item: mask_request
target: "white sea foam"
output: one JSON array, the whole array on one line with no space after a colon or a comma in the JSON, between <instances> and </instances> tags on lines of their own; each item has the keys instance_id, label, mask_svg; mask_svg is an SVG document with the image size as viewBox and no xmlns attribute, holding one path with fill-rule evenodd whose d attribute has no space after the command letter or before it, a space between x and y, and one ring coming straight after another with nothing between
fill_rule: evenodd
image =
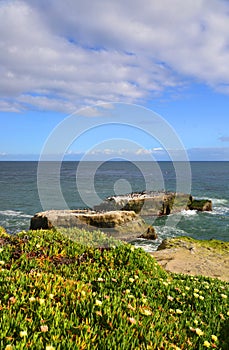
<instances>
[{"instance_id":1,"label":"white sea foam","mask_svg":"<svg viewBox=\"0 0 229 350\"><path fill-rule=\"evenodd\" d=\"M227 205L228 204L228 200L226 199L211 198L210 200L212 201L214 207L214 205Z\"/></svg>"},{"instance_id":2,"label":"white sea foam","mask_svg":"<svg viewBox=\"0 0 229 350\"><path fill-rule=\"evenodd\" d=\"M181 213L181 215L186 216L193 216L197 214L197 210L182 210Z\"/></svg>"},{"instance_id":3,"label":"white sea foam","mask_svg":"<svg viewBox=\"0 0 229 350\"><path fill-rule=\"evenodd\" d=\"M152 252L157 250L158 246L161 244L164 239L179 236L186 236L187 234L188 233L183 230L178 228L179 227L163 226L154 226L156 231L158 235L158 239L154 240L137 239L134 243L134 244L137 248L141 248L146 251L148 252Z\"/></svg>"},{"instance_id":4,"label":"white sea foam","mask_svg":"<svg viewBox=\"0 0 229 350\"><path fill-rule=\"evenodd\" d=\"M229 215L229 207L221 206L217 206L219 207L213 207L213 211L212 212L208 212L209 214L216 215Z\"/></svg>"},{"instance_id":5,"label":"white sea foam","mask_svg":"<svg viewBox=\"0 0 229 350\"><path fill-rule=\"evenodd\" d=\"M145 251L149 253L157 250L158 244L156 245L155 243L155 245L152 243L146 244L143 242L141 243L140 241L136 241L134 244L135 247L137 248L141 248Z\"/></svg>"},{"instance_id":6,"label":"white sea foam","mask_svg":"<svg viewBox=\"0 0 229 350\"><path fill-rule=\"evenodd\" d=\"M20 211L8 210L3 210L5 211L0 211L0 215L15 217L31 218L31 215L24 214L24 213Z\"/></svg>"}]
</instances>

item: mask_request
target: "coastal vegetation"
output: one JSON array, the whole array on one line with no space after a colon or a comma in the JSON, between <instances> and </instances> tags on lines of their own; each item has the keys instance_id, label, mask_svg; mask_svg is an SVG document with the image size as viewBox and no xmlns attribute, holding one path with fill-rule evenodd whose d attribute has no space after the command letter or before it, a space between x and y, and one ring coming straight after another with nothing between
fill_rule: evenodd
<instances>
[{"instance_id":1,"label":"coastal vegetation","mask_svg":"<svg viewBox=\"0 0 229 350\"><path fill-rule=\"evenodd\" d=\"M168 273L160 267L154 258L144 251L129 244L118 242L102 233L75 229L24 231L14 235L9 235L1 228L0 238L0 349L5 350L18 349L53 350L78 349L119 350L138 349L220 349L224 350L229 349L229 308L228 304L229 292L228 283L222 281L201 276L192 276Z\"/></svg>"}]
</instances>

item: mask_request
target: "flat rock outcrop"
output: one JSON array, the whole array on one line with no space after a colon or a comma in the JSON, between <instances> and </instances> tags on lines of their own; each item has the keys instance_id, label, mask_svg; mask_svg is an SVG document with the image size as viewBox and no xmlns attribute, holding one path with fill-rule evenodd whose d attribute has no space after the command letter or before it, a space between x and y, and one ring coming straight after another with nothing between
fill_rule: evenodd
<instances>
[{"instance_id":1,"label":"flat rock outcrop","mask_svg":"<svg viewBox=\"0 0 229 350\"><path fill-rule=\"evenodd\" d=\"M180 273L192 275L201 275L220 279L225 281L229 281L229 242L225 242L214 240L205 241L192 239L188 237L180 237L167 239L162 242L157 251L151 253L157 261L167 272Z\"/></svg>"},{"instance_id":2,"label":"flat rock outcrop","mask_svg":"<svg viewBox=\"0 0 229 350\"><path fill-rule=\"evenodd\" d=\"M31 220L30 229L34 230L39 229L49 229L61 227L77 227L82 229L91 230L99 229L102 231L115 238L128 241L132 240L147 232L148 225L144 221L142 218L133 211L114 211L100 212L88 210L48 210L50 211L41 212L34 215Z\"/></svg>"},{"instance_id":3,"label":"flat rock outcrop","mask_svg":"<svg viewBox=\"0 0 229 350\"><path fill-rule=\"evenodd\" d=\"M133 211L143 216L156 216L167 215L173 213L179 212L183 210L197 210L199 211L212 210L212 204L210 200L199 200L195 199L189 194L178 193L172 192L156 192L152 191L152 192L133 193L125 195L108 197L100 204L94 207L95 210L99 210L107 211L118 210Z\"/></svg>"}]
</instances>

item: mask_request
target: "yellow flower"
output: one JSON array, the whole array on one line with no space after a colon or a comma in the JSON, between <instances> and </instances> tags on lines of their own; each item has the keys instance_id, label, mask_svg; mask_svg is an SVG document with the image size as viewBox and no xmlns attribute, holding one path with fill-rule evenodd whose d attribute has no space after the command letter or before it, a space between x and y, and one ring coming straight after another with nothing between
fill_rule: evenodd
<instances>
[{"instance_id":1,"label":"yellow flower","mask_svg":"<svg viewBox=\"0 0 229 350\"><path fill-rule=\"evenodd\" d=\"M41 304L42 306L45 302L45 299L41 299L43 298L39 299L40 306Z\"/></svg>"},{"instance_id":2,"label":"yellow flower","mask_svg":"<svg viewBox=\"0 0 229 350\"><path fill-rule=\"evenodd\" d=\"M45 349L48 350L55 350L55 348L53 346L49 345L47 345Z\"/></svg>"},{"instance_id":3,"label":"yellow flower","mask_svg":"<svg viewBox=\"0 0 229 350\"><path fill-rule=\"evenodd\" d=\"M223 294L221 294L221 297L225 299L227 298L227 295Z\"/></svg>"},{"instance_id":4,"label":"yellow flower","mask_svg":"<svg viewBox=\"0 0 229 350\"><path fill-rule=\"evenodd\" d=\"M128 319L131 324L136 324L136 322L135 318L131 317L128 318Z\"/></svg>"},{"instance_id":5,"label":"yellow flower","mask_svg":"<svg viewBox=\"0 0 229 350\"><path fill-rule=\"evenodd\" d=\"M211 338L213 341L217 341L218 340L217 336L213 335L212 334Z\"/></svg>"},{"instance_id":6,"label":"yellow flower","mask_svg":"<svg viewBox=\"0 0 229 350\"><path fill-rule=\"evenodd\" d=\"M100 306L102 305L102 301L101 301L97 299L96 298L95 305Z\"/></svg>"},{"instance_id":7,"label":"yellow flower","mask_svg":"<svg viewBox=\"0 0 229 350\"><path fill-rule=\"evenodd\" d=\"M134 278L129 278L129 280L132 284L135 280Z\"/></svg>"},{"instance_id":8,"label":"yellow flower","mask_svg":"<svg viewBox=\"0 0 229 350\"><path fill-rule=\"evenodd\" d=\"M134 307L129 303L127 307L129 309L133 311L137 309Z\"/></svg>"},{"instance_id":9,"label":"yellow flower","mask_svg":"<svg viewBox=\"0 0 229 350\"><path fill-rule=\"evenodd\" d=\"M5 350L13 350L13 346L9 344L5 347Z\"/></svg>"},{"instance_id":10,"label":"yellow flower","mask_svg":"<svg viewBox=\"0 0 229 350\"><path fill-rule=\"evenodd\" d=\"M195 298L198 298L199 296L199 294L197 293L195 293L193 294Z\"/></svg>"},{"instance_id":11,"label":"yellow flower","mask_svg":"<svg viewBox=\"0 0 229 350\"><path fill-rule=\"evenodd\" d=\"M48 330L48 326L46 325L44 325L40 327L42 333L43 332L47 332Z\"/></svg>"},{"instance_id":12,"label":"yellow flower","mask_svg":"<svg viewBox=\"0 0 229 350\"><path fill-rule=\"evenodd\" d=\"M174 299L172 296L168 295L167 298L169 301L173 301Z\"/></svg>"},{"instance_id":13,"label":"yellow flower","mask_svg":"<svg viewBox=\"0 0 229 350\"><path fill-rule=\"evenodd\" d=\"M204 296L200 295L199 298L200 300L204 300Z\"/></svg>"},{"instance_id":14,"label":"yellow flower","mask_svg":"<svg viewBox=\"0 0 229 350\"><path fill-rule=\"evenodd\" d=\"M104 281L104 279L100 277L97 279L97 281L102 282Z\"/></svg>"},{"instance_id":15,"label":"yellow flower","mask_svg":"<svg viewBox=\"0 0 229 350\"><path fill-rule=\"evenodd\" d=\"M82 289L81 294L84 298L86 296L86 292L83 290Z\"/></svg>"},{"instance_id":16,"label":"yellow flower","mask_svg":"<svg viewBox=\"0 0 229 350\"><path fill-rule=\"evenodd\" d=\"M52 299L54 298L54 294L49 294L49 298Z\"/></svg>"},{"instance_id":17,"label":"yellow flower","mask_svg":"<svg viewBox=\"0 0 229 350\"><path fill-rule=\"evenodd\" d=\"M147 316L153 315L152 314L152 312L150 310L146 309L141 309L141 313Z\"/></svg>"},{"instance_id":18,"label":"yellow flower","mask_svg":"<svg viewBox=\"0 0 229 350\"><path fill-rule=\"evenodd\" d=\"M195 287L194 291L195 293L199 292L199 289L196 289Z\"/></svg>"},{"instance_id":19,"label":"yellow flower","mask_svg":"<svg viewBox=\"0 0 229 350\"><path fill-rule=\"evenodd\" d=\"M182 310L178 309L176 309L176 313L178 314L182 314L184 312Z\"/></svg>"},{"instance_id":20,"label":"yellow flower","mask_svg":"<svg viewBox=\"0 0 229 350\"><path fill-rule=\"evenodd\" d=\"M198 320L195 319L193 322L197 325L198 324Z\"/></svg>"},{"instance_id":21,"label":"yellow flower","mask_svg":"<svg viewBox=\"0 0 229 350\"><path fill-rule=\"evenodd\" d=\"M36 301L36 298L32 296L32 297L29 298L29 301L32 302Z\"/></svg>"},{"instance_id":22,"label":"yellow flower","mask_svg":"<svg viewBox=\"0 0 229 350\"><path fill-rule=\"evenodd\" d=\"M186 286L185 287L186 290L190 290L190 287Z\"/></svg>"},{"instance_id":23,"label":"yellow flower","mask_svg":"<svg viewBox=\"0 0 229 350\"><path fill-rule=\"evenodd\" d=\"M210 347L211 344L207 341L204 341L204 342L203 346L208 347L206 348Z\"/></svg>"},{"instance_id":24,"label":"yellow flower","mask_svg":"<svg viewBox=\"0 0 229 350\"><path fill-rule=\"evenodd\" d=\"M130 289L126 289L125 292L127 294L131 293L130 292Z\"/></svg>"},{"instance_id":25,"label":"yellow flower","mask_svg":"<svg viewBox=\"0 0 229 350\"><path fill-rule=\"evenodd\" d=\"M0 261L0 265L4 265L5 263L5 261Z\"/></svg>"},{"instance_id":26,"label":"yellow flower","mask_svg":"<svg viewBox=\"0 0 229 350\"><path fill-rule=\"evenodd\" d=\"M27 331L20 331L20 337L26 337L27 335Z\"/></svg>"},{"instance_id":27,"label":"yellow flower","mask_svg":"<svg viewBox=\"0 0 229 350\"><path fill-rule=\"evenodd\" d=\"M229 311L227 311L227 316L229 316Z\"/></svg>"},{"instance_id":28,"label":"yellow flower","mask_svg":"<svg viewBox=\"0 0 229 350\"><path fill-rule=\"evenodd\" d=\"M197 335L200 336L201 336L205 333L203 331L198 328L195 329Z\"/></svg>"}]
</instances>

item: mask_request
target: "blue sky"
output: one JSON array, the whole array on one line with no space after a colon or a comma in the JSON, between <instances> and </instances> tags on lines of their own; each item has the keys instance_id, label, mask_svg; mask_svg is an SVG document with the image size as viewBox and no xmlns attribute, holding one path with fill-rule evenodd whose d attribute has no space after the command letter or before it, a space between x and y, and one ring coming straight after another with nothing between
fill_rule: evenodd
<instances>
[{"instance_id":1,"label":"blue sky","mask_svg":"<svg viewBox=\"0 0 229 350\"><path fill-rule=\"evenodd\" d=\"M2 0L0 4L0 123L1 127L0 150L0 160L36 160L42 155L53 135L57 138L52 145L53 153L50 157L59 152L66 159L79 159L86 155L87 159L106 159L114 157L142 160L152 157L158 160L168 159L170 151L174 157L184 149L190 160L229 160L229 2L225 0L201 0L194 2L190 0L164 0L158 1L138 0L114 1L98 0L92 1L30 0ZM160 124L161 132L159 136L156 131L156 122ZM154 119L155 113L160 117Z\"/></svg>"}]
</instances>

